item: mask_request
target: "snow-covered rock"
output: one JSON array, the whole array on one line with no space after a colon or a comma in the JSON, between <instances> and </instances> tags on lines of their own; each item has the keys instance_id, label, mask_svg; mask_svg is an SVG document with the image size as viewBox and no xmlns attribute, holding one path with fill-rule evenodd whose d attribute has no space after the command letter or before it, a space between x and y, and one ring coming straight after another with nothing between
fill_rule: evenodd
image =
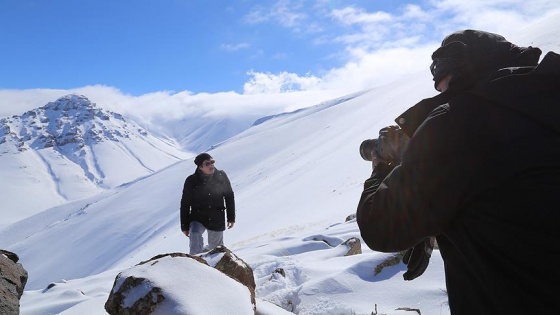
<instances>
[{"instance_id":1,"label":"snow-covered rock","mask_svg":"<svg viewBox=\"0 0 560 315\"><path fill-rule=\"evenodd\" d=\"M162 255L141 263L120 273L115 280L113 288L105 305L106 311L110 314L190 314L194 315L217 314L255 314L254 291L252 294L246 286L207 264L202 258L185 254Z\"/></svg>"}]
</instances>

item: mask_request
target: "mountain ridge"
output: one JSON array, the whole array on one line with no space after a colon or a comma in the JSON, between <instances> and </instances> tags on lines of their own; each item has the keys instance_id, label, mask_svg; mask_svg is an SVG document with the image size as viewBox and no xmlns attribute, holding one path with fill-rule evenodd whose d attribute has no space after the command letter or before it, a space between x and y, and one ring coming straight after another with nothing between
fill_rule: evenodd
<instances>
[{"instance_id":1,"label":"mountain ridge","mask_svg":"<svg viewBox=\"0 0 560 315\"><path fill-rule=\"evenodd\" d=\"M5 178L26 178L26 184L14 188L8 181L0 185L0 196L8 205L8 209L2 211L2 215L9 218L3 224L12 222L64 202L84 198L152 173L191 155L182 149L173 139L155 135L131 119L120 114L102 109L83 95L69 94L38 108L28 111L23 114L0 119L0 162L12 167L0 168L0 174ZM22 203L25 210L19 213L10 210L16 203ZM33 196L32 200L26 196Z\"/></svg>"}]
</instances>

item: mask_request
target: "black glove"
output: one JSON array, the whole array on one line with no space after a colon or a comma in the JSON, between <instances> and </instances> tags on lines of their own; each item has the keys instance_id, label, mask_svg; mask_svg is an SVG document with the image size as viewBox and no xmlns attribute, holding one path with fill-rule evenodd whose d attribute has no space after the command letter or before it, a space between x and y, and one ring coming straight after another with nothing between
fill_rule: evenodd
<instances>
[{"instance_id":1,"label":"black glove","mask_svg":"<svg viewBox=\"0 0 560 315\"><path fill-rule=\"evenodd\" d=\"M378 144L375 150L376 155L383 160L387 162L393 162L393 164L400 164L401 159L410 139L399 126L389 126L381 129L379 132Z\"/></svg>"},{"instance_id":2,"label":"black glove","mask_svg":"<svg viewBox=\"0 0 560 315\"><path fill-rule=\"evenodd\" d=\"M412 280L422 275L427 268L429 263L430 258L434 247L435 241L435 237L428 237L413 247L407 250L403 257L403 262L407 267L407 271L403 275L404 280Z\"/></svg>"}]
</instances>

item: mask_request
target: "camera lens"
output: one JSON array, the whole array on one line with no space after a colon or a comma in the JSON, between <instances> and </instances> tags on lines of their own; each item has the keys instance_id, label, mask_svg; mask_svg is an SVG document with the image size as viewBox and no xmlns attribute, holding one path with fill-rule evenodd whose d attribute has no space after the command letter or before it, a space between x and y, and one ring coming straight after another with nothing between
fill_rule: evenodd
<instances>
[{"instance_id":1,"label":"camera lens","mask_svg":"<svg viewBox=\"0 0 560 315\"><path fill-rule=\"evenodd\" d=\"M362 142L360 146L360 154L363 159L367 161L372 161L373 158L372 155L373 150L375 150L377 145L377 139L367 139Z\"/></svg>"}]
</instances>

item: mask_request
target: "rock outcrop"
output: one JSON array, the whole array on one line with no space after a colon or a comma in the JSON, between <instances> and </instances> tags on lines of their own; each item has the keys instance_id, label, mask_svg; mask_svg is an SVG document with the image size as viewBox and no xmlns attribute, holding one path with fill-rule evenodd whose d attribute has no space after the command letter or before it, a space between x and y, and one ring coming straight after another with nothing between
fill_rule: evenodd
<instances>
[{"instance_id":1,"label":"rock outcrop","mask_svg":"<svg viewBox=\"0 0 560 315\"><path fill-rule=\"evenodd\" d=\"M216 256L221 256L218 262L213 267L245 285L249 290L251 294L251 301L253 305L256 305L255 294L256 285L252 268L228 249L223 246L219 246L200 257L215 260Z\"/></svg>"},{"instance_id":2,"label":"rock outcrop","mask_svg":"<svg viewBox=\"0 0 560 315\"><path fill-rule=\"evenodd\" d=\"M7 315L15 315L19 314L20 303L19 302L24 290L28 277L28 273L19 262L19 257L14 253L4 250L0 250L0 314Z\"/></svg>"},{"instance_id":3,"label":"rock outcrop","mask_svg":"<svg viewBox=\"0 0 560 315\"><path fill-rule=\"evenodd\" d=\"M348 252L343 256L348 256L360 254L362 253L361 246L361 240L355 237L353 237L342 243L342 245L346 245L348 248Z\"/></svg>"},{"instance_id":4,"label":"rock outcrop","mask_svg":"<svg viewBox=\"0 0 560 315\"><path fill-rule=\"evenodd\" d=\"M244 314L255 314L256 310L255 295L255 282L252 270L249 266L225 247L219 247L205 254L198 256L181 253L175 253L159 255L152 258L122 272L116 277L113 288L105 305L105 310L110 314L130 315L165 314L210 314L228 311Z\"/></svg>"}]
</instances>

